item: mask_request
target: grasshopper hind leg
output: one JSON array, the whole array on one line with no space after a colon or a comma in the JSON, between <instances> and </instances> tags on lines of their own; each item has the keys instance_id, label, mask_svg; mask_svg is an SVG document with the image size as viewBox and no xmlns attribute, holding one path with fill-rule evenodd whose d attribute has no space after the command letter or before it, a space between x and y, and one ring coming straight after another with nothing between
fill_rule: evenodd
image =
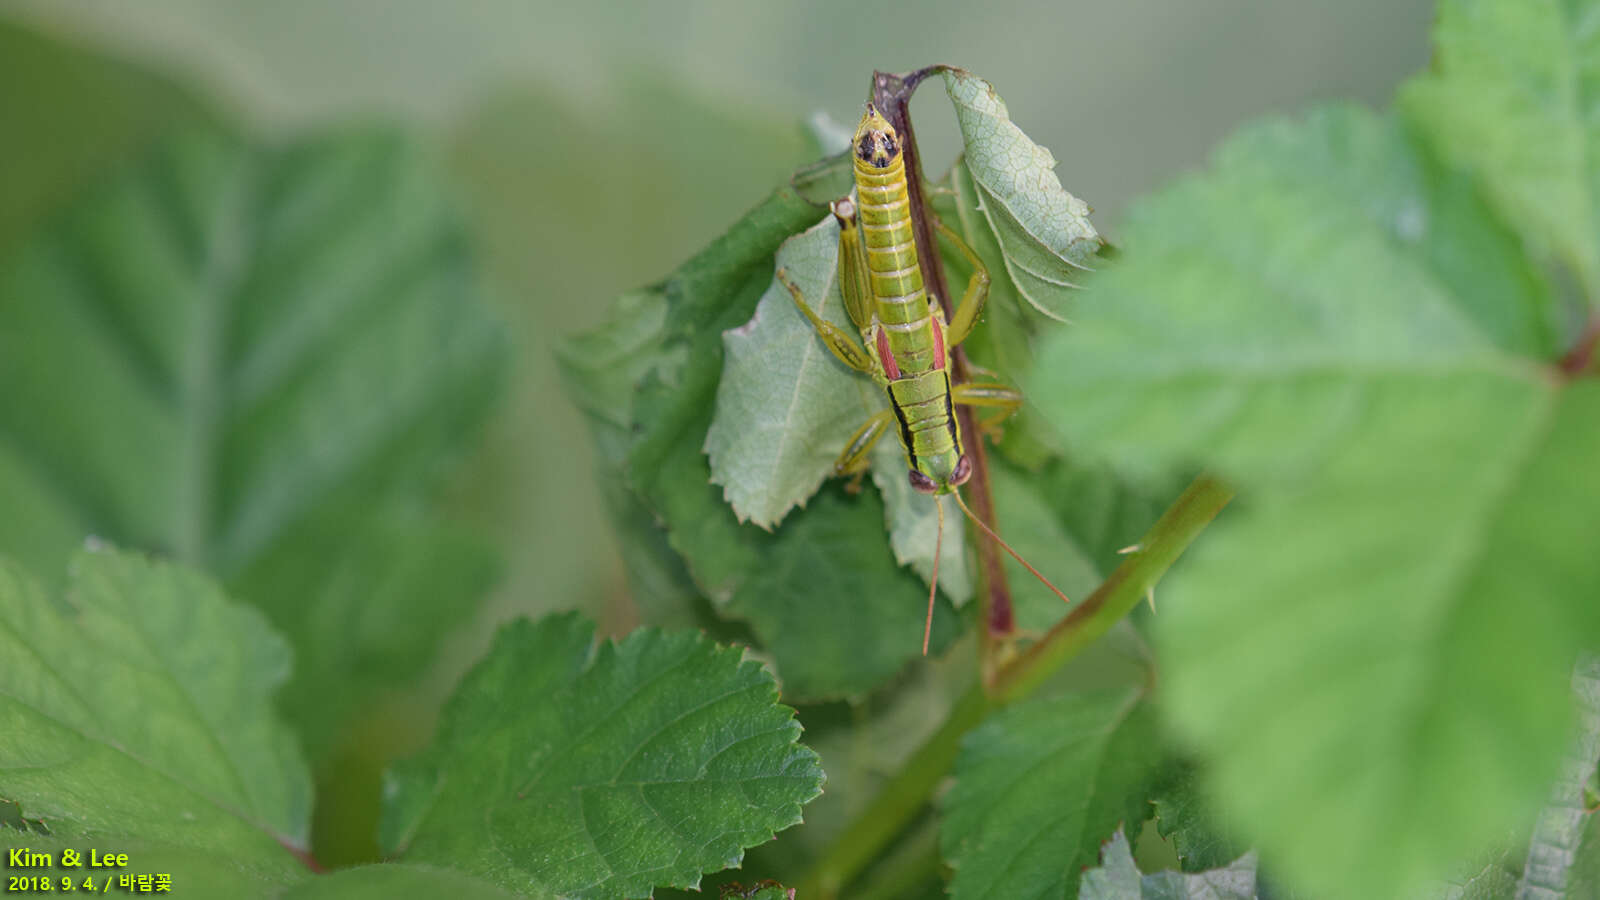
<instances>
[{"instance_id":1,"label":"grasshopper hind leg","mask_svg":"<svg viewBox=\"0 0 1600 900\"><path fill-rule=\"evenodd\" d=\"M823 319L808 305L799 287L790 280L786 271L780 268L775 273L776 278L790 293L797 308L811 324L824 344L839 359L848 366L858 371L868 373L873 373L872 360L865 349L842 329Z\"/></svg>"}]
</instances>

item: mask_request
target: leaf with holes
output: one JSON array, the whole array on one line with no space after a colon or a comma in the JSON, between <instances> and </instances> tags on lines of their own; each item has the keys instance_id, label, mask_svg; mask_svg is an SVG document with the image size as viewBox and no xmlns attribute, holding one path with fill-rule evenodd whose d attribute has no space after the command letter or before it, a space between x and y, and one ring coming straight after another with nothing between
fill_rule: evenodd
<instances>
[{"instance_id":1,"label":"leaf with holes","mask_svg":"<svg viewBox=\"0 0 1600 900\"><path fill-rule=\"evenodd\" d=\"M800 806L820 793L823 776L814 753L796 742L801 729L791 710L776 704L776 684L757 662L743 660L740 649L718 647L697 633L642 630L619 642L594 643L592 627L573 614L522 622L503 627L488 657L467 675L442 716L438 737L429 751L400 769L389 792L384 829L384 846L412 862L449 866L535 896L596 897L646 896L656 886L695 887L702 874L738 865L745 849L800 821Z\"/></svg>"},{"instance_id":2,"label":"leaf with holes","mask_svg":"<svg viewBox=\"0 0 1600 900\"><path fill-rule=\"evenodd\" d=\"M1136 865L1124 830L1120 828L1101 850L1101 866L1083 872L1079 896L1083 900L1256 900L1256 866L1253 854L1205 871L1186 873L1165 871L1142 875Z\"/></svg>"}]
</instances>

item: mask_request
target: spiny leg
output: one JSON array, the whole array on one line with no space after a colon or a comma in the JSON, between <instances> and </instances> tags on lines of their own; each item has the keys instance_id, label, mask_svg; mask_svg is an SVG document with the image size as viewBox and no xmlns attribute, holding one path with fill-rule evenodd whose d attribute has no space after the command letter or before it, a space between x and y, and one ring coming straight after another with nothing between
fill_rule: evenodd
<instances>
[{"instance_id":1,"label":"spiny leg","mask_svg":"<svg viewBox=\"0 0 1600 900\"><path fill-rule=\"evenodd\" d=\"M988 270L976 253L956 232L941 222L937 228L965 257L973 269L966 290L957 306L947 330L946 340L949 347L957 346L969 335L986 302L989 293L990 277Z\"/></svg>"},{"instance_id":2,"label":"spiny leg","mask_svg":"<svg viewBox=\"0 0 1600 900\"><path fill-rule=\"evenodd\" d=\"M786 271L780 268L776 273L776 277L789 291L799 311L807 318L830 351L845 364L856 370L870 374L873 370L872 359L858 341L836 326L817 315L807 304L801 291L788 277Z\"/></svg>"}]
</instances>

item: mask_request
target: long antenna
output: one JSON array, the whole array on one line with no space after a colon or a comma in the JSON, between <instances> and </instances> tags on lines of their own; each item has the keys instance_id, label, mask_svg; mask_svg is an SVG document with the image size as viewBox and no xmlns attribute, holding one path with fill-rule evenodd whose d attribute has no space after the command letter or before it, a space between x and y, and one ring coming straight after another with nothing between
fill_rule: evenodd
<instances>
[{"instance_id":1,"label":"long antenna","mask_svg":"<svg viewBox=\"0 0 1600 900\"><path fill-rule=\"evenodd\" d=\"M1008 553L1048 588L1065 602L1070 604L1071 600L1059 589L1012 548L992 529L974 514L967 506L958 491L952 491L958 504L966 515L970 519L992 538Z\"/></svg>"},{"instance_id":2,"label":"long antenna","mask_svg":"<svg viewBox=\"0 0 1600 900\"><path fill-rule=\"evenodd\" d=\"M942 553L943 520L942 497L935 496L937 514L938 530L936 538L936 548L925 625L924 639L922 645L922 655L927 657L931 632L931 623L933 617L938 580L939 564Z\"/></svg>"}]
</instances>

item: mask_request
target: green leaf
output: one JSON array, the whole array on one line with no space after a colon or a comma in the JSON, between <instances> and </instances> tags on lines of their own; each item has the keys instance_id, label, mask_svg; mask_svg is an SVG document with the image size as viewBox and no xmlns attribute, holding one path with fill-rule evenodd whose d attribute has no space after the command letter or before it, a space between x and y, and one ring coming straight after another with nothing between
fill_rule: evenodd
<instances>
[{"instance_id":1,"label":"green leaf","mask_svg":"<svg viewBox=\"0 0 1600 900\"><path fill-rule=\"evenodd\" d=\"M1584 830L1570 869L1568 882L1569 896L1574 897L1593 896L1600 895L1600 816L1591 812L1586 819Z\"/></svg>"},{"instance_id":2,"label":"green leaf","mask_svg":"<svg viewBox=\"0 0 1600 900\"><path fill-rule=\"evenodd\" d=\"M74 557L65 591L54 596L12 563L0 563L0 755L0 798L17 801L28 818L40 818L64 845L87 849L67 838L79 838L109 852L123 852L119 840L156 848L181 860L216 858L262 883L282 882L304 871L289 850L305 851L309 840L310 779L292 733L272 714L271 693L289 674L290 650L254 609L230 602L211 580L179 567L107 550L90 550Z\"/></svg>"},{"instance_id":3,"label":"green leaf","mask_svg":"<svg viewBox=\"0 0 1600 900\"><path fill-rule=\"evenodd\" d=\"M1578 273L1592 305L1600 294L1600 135L1600 113L1590 100L1600 89L1600 37L1592 26L1592 2L1530 4L1511 0L1445 0L1439 4L1434 34L1435 52L1433 70L1410 84L1402 95L1406 110L1424 124L1442 153L1478 172L1499 209L1535 244L1558 255Z\"/></svg>"},{"instance_id":4,"label":"green leaf","mask_svg":"<svg viewBox=\"0 0 1600 900\"><path fill-rule=\"evenodd\" d=\"M471 609L481 578L432 598L382 592L395 584L361 557L365 545L389 540L387 519L418 510L442 461L455 453L487 411L505 357L497 326L475 301L463 234L420 150L390 134L378 132L315 139L263 151L209 134L172 141L138 167L94 190L0 267L0 377L9 387L0 411L0 505L17 512L0 522L0 547L45 572L56 571L88 534L167 554L230 579L298 642L313 634L300 594L255 593L250 569L272 558L273 578L341 593L362 605L361 617L391 616L417 671L444 629L425 608ZM348 672L354 660L385 655L354 640L329 652L305 652L301 679L328 684ZM312 557L282 550L323 540L335 518L356 548L353 562L322 549ZM418 536L407 547L426 556L457 553ZM334 586L326 578L369 578Z\"/></svg>"},{"instance_id":5,"label":"green leaf","mask_svg":"<svg viewBox=\"0 0 1600 900\"><path fill-rule=\"evenodd\" d=\"M869 491L847 501L838 487L827 487L804 509L792 512L774 534L740 522L713 483L704 447L723 367L722 332L748 322L772 281L773 255L785 239L814 223L824 210L800 198L801 184L781 189L659 286L622 297L607 325L568 343L562 353L566 374L588 416L615 485L613 513L637 535L645 514L665 529L667 545L680 556L695 586L725 613L747 620L773 653L788 698L795 700L858 696L881 684L919 655L926 591L894 561L883 538L885 514L882 502ZM634 589L682 590L658 552L641 541L633 571L651 576L650 584L635 579ZM949 603L941 597L935 617L933 649L947 645L956 631ZM827 178L828 170L807 170L807 178ZM632 495L624 503L621 485Z\"/></svg>"},{"instance_id":6,"label":"green leaf","mask_svg":"<svg viewBox=\"0 0 1600 900\"><path fill-rule=\"evenodd\" d=\"M992 280L982 318L962 346L972 366L984 377L1010 381L1032 370L1034 359L1033 343L1039 334L1058 323L1035 309L1022 295L1010 276L1003 252L980 207L980 197L962 157L955 164L929 199L940 220L957 232L982 261ZM1037 421L1037 413L1027 404L1004 420L1000 451L1009 459L1034 469L1062 451L1058 439ZM962 252L949 241L941 241L940 252L949 286L966 285L973 269Z\"/></svg>"},{"instance_id":7,"label":"green leaf","mask_svg":"<svg viewBox=\"0 0 1600 900\"><path fill-rule=\"evenodd\" d=\"M52 854L54 866L33 870L33 875L59 879L67 876L82 889L84 876L91 876L94 894L128 892L115 886L118 871L169 875L172 895L238 898L242 900L270 900L279 896L285 885L300 884L312 874L302 867L298 872L283 868L275 859L263 867L262 862L220 853L214 849L174 844L121 833L83 832L58 821L54 829L17 834L0 825L0 850L19 849ZM81 865L91 849L104 853L126 853L130 861L126 870L94 870ZM67 849L77 854L80 865L64 866L60 863ZM112 885L108 891L101 875L109 875ZM20 870L8 869L8 873L21 874Z\"/></svg>"},{"instance_id":8,"label":"green leaf","mask_svg":"<svg viewBox=\"0 0 1600 900\"><path fill-rule=\"evenodd\" d=\"M786 698L807 701L857 697L887 681L921 653L928 589L911 573L897 565L883 537L884 506L870 491L850 498L842 487L826 487L805 511L793 515L760 554L758 565L728 604L728 611L748 621L777 660ZM942 592L936 603L929 651L935 653L950 645L958 631L957 619Z\"/></svg>"},{"instance_id":9,"label":"green leaf","mask_svg":"<svg viewBox=\"0 0 1600 900\"><path fill-rule=\"evenodd\" d=\"M989 466L995 503L1000 512L999 531L1014 549L1074 601L1085 599L1102 581L1101 571L1077 539L1057 517L1039 489L1039 478L1017 471L1003 462L995 461ZM1042 633L1072 610L1008 554L1004 559L1018 627L1023 630Z\"/></svg>"},{"instance_id":10,"label":"green leaf","mask_svg":"<svg viewBox=\"0 0 1600 900\"><path fill-rule=\"evenodd\" d=\"M940 594L956 607L962 607L973 595L973 578L964 521L952 502L945 505L942 530L939 509L931 498L911 487L908 477L909 467L904 448L894 435L886 434L872 451L872 479L883 501L890 546L897 564L912 568L927 584L932 582L936 548L942 548L938 573Z\"/></svg>"},{"instance_id":11,"label":"green leaf","mask_svg":"<svg viewBox=\"0 0 1600 900\"><path fill-rule=\"evenodd\" d=\"M1215 171L1175 187L1144 205L1129 226L1127 260L1097 279L1094 303L1042 353L1034 398L1069 436L1108 458L1147 467L1203 463L1235 482L1248 502L1227 513L1188 558L1155 623L1164 662L1165 710L1208 759L1222 813L1300 888L1332 898L1417 890L1531 812L1563 746L1570 715L1561 693L1577 650L1600 642L1600 566L1579 537L1594 528L1600 485L1584 473L1600 449L1600 392L1592 382L1564 382L1524 353L1543 345L1537 323L1549 293L1511 241L1485 244L1483 223L1461 223L1461 184L1444 181L1397 127L1363 112L1337 110L1251 128L1219 151Z\"/></svg>"},{"instance_id":12,"label":"green leaf","mask_svg":"<svg viewBox=\"0 0 1600 900\"><path fill-rule=\"evenodd\" d=\"M1196 872L1222 867L1241 856L1248 848L1233 839L1216 819L1211 802L1205 795L1195 765L1181 762L1152 796L1159 833L1173 842L1184 872Z\"/></svg>"},{"instance_id":13,"label":"green leaf","mask_svg":"<svg viewBox=\"0 0 1600 900\"><path fill-rule=\"evenodd\" d=\"M1586 794L1600 760L1600 658L1591 657L1579 663L1572 676L1572 686L1579 712L1579 726L1544 807L1535 825L1519 890L1530 896L1582 896L1590 892L1579 889L1587 878L1592 888L1595 865L1591 860L1587 867L1577 863L1587 828L1592 815Z\"/></svg>"},{"instance_id":14,"label":"green leaf","mask_svg":"<svg viewBox=\"0 0 1600 900\"><path fill-rule=\"evenodd\" d=\"M1138 687L1064 696L1019 704L993 718L966 737L955 769L956 783L945 802L941 841L943 855L956 872L948 890L956 900L1029 896L1076 897L1080 871L1095 860L1101 843L1122 824L1142 822L1146 807L1144 792L1159 756L1154 716Z\"/></svg>"},{"instance_id":15,"label":"green leaf","mask_svg":"<svg viewBox=\"0 0 1600 900\"><path fill-rule=\"evenodd\" d=\"M833 355L797 308L785 287L774 277L748 322L724 333L724 367L717 391L716 414L705 440L712 482L724 487L724 496L741 521L750 521L768 530L817 491L856 427L885 406L884 394L869 378L853 371ZM803 233L787 240L777 253L776 268L785 270L815 312L854 337L856 330L844 308L837 280L839 229L831 214Z\"/></svg>"},{"instance_id":16,"label":"green leaf","mask_svg":"<svg viewBox=\"0 0 1600 900\"><path fill-rule=\"evenodd\" d=\"M988 82L960 69L947 69L944 74L945 85L956 112L965 147L965 162L981 198L980 207L1003 251L1007 271L1017 290L1039 311L1059 319L1065 293L1104 244L1089 218L1089 206L1063 189L1054 171L1057 162L1048 150L1030 141L1009 118L1009 111Z\"/></svg>"},{"instance_id":17,"label":"green leaf","mask_svg":"<svg viewBox=\"0 0 1600 900\"><path fill-rule=\"evenodd\" d=\"M1079 896L1085 900L1253 900L1256 896L1256 867L1253 854L1228 864L1192 874L1165 871L1142 876L1135 864L1130 846L1121 827L1101 850L1101 867L1084 871Z\"/></svg>"},{"instance_id":18,"label":"green leaf","mask_svg":"<svg viewBox=\"0 0 1600 900\"><path fill-rule=\"evenodd\" d=\"M669 634L646 628L617 643L594 644L593 627L570 613L534 624L525 620L503 627L488 657L469 673L443 713L435 745L399 771L389 792L383 843L408 861L448 866L531 896L605 897L646 896L654 886L694 887L702 874L738 865L743 850L800 821L800 806L821 792L822 772L813 753L796 742L801 729L790 710L776 703L776 684L759 665L692 632Z\"/></svg>"},{"instance_id":19,"label":"green leaf","mask_svg":"<svg viewBox=\"0 0 1600 900\"><path fill-rule=\"evenodd\" d=\"M1474 867L1465 876L1451 881L1436 890L1419 895L1426 900L1513 900L1517 895L1517 878L1507 867L1507 861L1504 854L1496 854L1486 861Z\"/></svg>"},{"instance_id":20,"label":"green leaf","mask_svg":"<svg viewBox=\"0 0 1600 900\"><path fill-rule=\"evenodd\" d=\"M430 866L402 863L389 863L349 868L308 879L276 896L281 900L391 900L398 897L447 897L453 900L508 900L523 895L502 889L477 878ZM179 889L175 881L174 893Z\"/></svg>"},{"instance_id":21,"label":"green leaf","mask_svg":"<svg viewBox=\"0 0 1600 900\"><path fill-rule=\"evenodd\" d=\"M493 585L500 563L479 539L454 528L398 514L384 521L370 521L370 511L342 511L305 524L233 579L237 591L250 598L273 598L272 609L298 651L294 676L280 694L280 705L293 713L311 757L322 760L331 749L328 742L371 701L404 686L431 656L441 636L469 617L477 602Z\"/></svg>"}]
</instances>

